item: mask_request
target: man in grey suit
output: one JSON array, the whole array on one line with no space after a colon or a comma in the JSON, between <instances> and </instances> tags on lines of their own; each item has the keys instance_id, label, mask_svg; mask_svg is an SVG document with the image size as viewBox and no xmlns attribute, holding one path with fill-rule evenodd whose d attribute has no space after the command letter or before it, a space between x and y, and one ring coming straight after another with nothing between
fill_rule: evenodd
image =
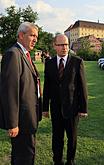
<instances>
[{"instance_id":1,"label":"man in grey suit","mask_svg":"<svg viewBox=\"0 0 104 165\"><path fill-rule=\"evenodd\" d=\"M33 50L33 49L37 41L38 35L38 27L32 23L28 22L23 22L19 27L17 33L17 43L7 50L3 57L1 65L1 97L2 95L1 102L2 107L3 123L3 128L9 131L8 132L8 133L11 138L12 149L11 156L11 165L32 165L34 164L35 152L35 136L38 125L39 120L41 120L41 97L39 87L39 80L39 74L37 70L30 57L29 51Z\"/></svg>"},{"instance_id":2,"label":"man in grey suit","mask_svg":"<svg viewBox=\"0 0 104 165\"><path fill-rule=\"evenodd\" d=\"M44 86L43 95L43 116L48 117L49 117L49 103L50 105L51 116L52 124L52 145L53 157L54 165L64 165L64 163L62 159L63 158L64 138L64 133L66 130L67 140L67 161L65 165L74 165L75 163L74 159L75 159L76 146L77 140L77 128L79 117L86 117L87 115L87 93L85 76L84 69L83 60L79 57L72 55L68 55L69 49L69 45L68 38L63 34L58 34L54 39L54 47L58 55L48 61L45 66Z\"/></svg>"}]
</instances>

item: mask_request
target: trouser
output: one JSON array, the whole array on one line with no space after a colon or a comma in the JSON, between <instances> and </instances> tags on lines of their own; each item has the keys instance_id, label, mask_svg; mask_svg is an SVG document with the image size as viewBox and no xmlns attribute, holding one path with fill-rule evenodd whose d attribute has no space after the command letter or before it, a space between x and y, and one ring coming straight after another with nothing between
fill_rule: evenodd
<instances>
[{"instance_id":1,"label":"trouser","mask_svg":"<svg viewBox=\"0 0 104 165\"><path fill-rule=\"evenodd\" d=\"M69 161L74 160L75 156L77 140L77 129L78 121L78 117L79 116L68 119L64 119L61 114L60 116L56 117L58 118L54 117L52 119L52 143L53 157L53 161L56 162L61 162L63 157L64 140L64 133L66 130L67 140L67 162L71 162Z\"/></svg>"},{"instance_id":2,"label":"trouser","mask_svg":"<svg viewBox=\"0 0 104 165\"><path fill-rule=\"evenodd\" d=\"M19 135L13 138L11 138L12 151L11 154L11 165L34 165L35 153L35 136L32 134L19 134Z\"/></svg>"}]
</instances>

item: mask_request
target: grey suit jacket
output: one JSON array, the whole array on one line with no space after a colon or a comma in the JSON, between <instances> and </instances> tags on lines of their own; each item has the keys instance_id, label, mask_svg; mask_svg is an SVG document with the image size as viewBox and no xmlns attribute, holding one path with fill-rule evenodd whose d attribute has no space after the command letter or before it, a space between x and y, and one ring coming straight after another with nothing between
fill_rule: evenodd
<instances>
[{"instance_id":1,"label":"grey suit jacket","mask_svg":"<svg viewBox=\"0 0 104 165\"><path fill-rule=\"evenodd\" d=\"M76 56L68 56L67 62L65 67L63 76L61 81L59 80L57 64L57 58L55 57L47 62L45 67L45 71L43 95L43 111L48 111L49 109L49 102L50 104L50 108L52 117L57 116L59 116L60 111L61 112L64 118L69 118L73 116L76 116L78 113L79 112L87 113L87 91L85 75L84 70L83 60L80 58Z\"/></svg>"},{"instance_id":2,"label":"grey suit jacket","mask_svg":"<svg viewBox=\"0 0 104 165\"><path fill-rule=\"evenodd\" d=\"M40 101L38 98L37 84L38 72L34 70L32 66L29 62L21 49L18 44L15 44L14 46L7 51L3 57L1 67L1 100L3 119L3 128L6 129L14 128L18 126L21 132L29 132L34 133L34 131L36 131L38 124L39 119L40 121L41 116Z\"/></svg>"}]
</instances>

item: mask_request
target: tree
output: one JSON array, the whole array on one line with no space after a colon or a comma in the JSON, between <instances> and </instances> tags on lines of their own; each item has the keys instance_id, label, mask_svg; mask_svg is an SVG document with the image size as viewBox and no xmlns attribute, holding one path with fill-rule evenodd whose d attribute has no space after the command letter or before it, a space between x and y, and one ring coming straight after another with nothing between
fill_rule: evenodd
<instances>
[{"instance_id":1,"label":"tree","mask_svg":"<svg viewBox=\"0 0 104 165\"><path fill-rule=\"evenodd\" d=\"M35 47L36 48L39 50L41 50L47 52L47 50L50 54L51 55L55 54L54 53L53 44L53 34L51 33L45 32L47 31L42 31L42 28L39 28L39 34L38 41Z\"/></svg>"},{"instance_id":2,"label":"tree","mask_svg":"<svg viewBox=\"0 0 104 165\"><path fill-rule=\"evenodd\" d=\"M6 15L0 14L0 49L2 53L4 52L6 48L10 47L14 42L15 44L16 39L16 35L18 27L20 24L21 23L25 21L35 22L38 18L38 14L32 10L30 6L29 6L25 9L18 8L20 9L16 10L15 6L12 6L6 9L6 11L7 14Z\"/></svg>"},{"instance_id":3,"label":"tree","mask_svg":"<svg viewBox=\"0 0 104 165\"><path fill-rule=\"evenodd\" d=\"M102 47L100 53L100 57L104 57L104 40L102 43Z\"/></svg>"},{"instance_id":4,"label":"tree","mask_svg":"<svg viewBox=\"0 0 104 165\"><path fill-rule=\"evenodd\" d=\"M38 19L38 15L36 11L35 13L29 5L26 9L21 9L20 7L17 11L15 7L16 6L12 6L6 9L6 15L1 14L0 21L0 50L2 53L16 41L16 35L18 27L22 22L27 21L35 23ZM53 53L53 48L52 44L53 38L53 34L51 33L46 32L42 31L42 28L38 26L39 30L39 34L38 41L32 53L34 56L34 52L38 49L38 50L42 50L49 51L52 55Z\"/></svg>"},{"instance_id":5,"label":"tree","mask_svg":"<svg viewBox=\"0 0 104 165\"><path fill-rule=\"evenodd\" d=\"M91 48L89 40L86 38L82 37L80 40L80 41L79 45L80 44L79 48L77 52L77 55L84 59L84 60L88 60L89 59L89 55L91 52L90 48Z\"/></svg>"},{"instance_id":6,"label":"tree","mask_svg":"<svg viewBox=\"0 0 104 165\"><path fill-rule=\"evenodd\" d=\"M35 21L38 20L38 15L36 11L35 13L29 5L27 8L22 10L21 14L23 21L35 22L33 23L37 22Z\"/></svg>"}]
</instances>

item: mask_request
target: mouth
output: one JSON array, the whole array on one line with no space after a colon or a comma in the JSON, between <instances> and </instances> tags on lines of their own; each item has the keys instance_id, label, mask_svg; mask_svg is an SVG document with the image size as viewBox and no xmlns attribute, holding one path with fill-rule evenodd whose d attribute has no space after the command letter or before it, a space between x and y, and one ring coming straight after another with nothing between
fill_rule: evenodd
<instances>
[{"instance_id":1,"label":"mouth","mask_svg":"<svg viewBox=\"0 0 104 165\"><path fill-rule=\"evenodd\" d=\"M33 43L32 42L31 47L34 47L35 45L35 43Z\"/></svg>"},{"instance_id":2,"label":"mouth","mask_svg":"<svg viewBox=\"0 0 104 165\"><path fill-rule=\"evenodd\" d=\"M63 53L67 53L68 52L64 50Z\"/></svg>"}]
</instances>

